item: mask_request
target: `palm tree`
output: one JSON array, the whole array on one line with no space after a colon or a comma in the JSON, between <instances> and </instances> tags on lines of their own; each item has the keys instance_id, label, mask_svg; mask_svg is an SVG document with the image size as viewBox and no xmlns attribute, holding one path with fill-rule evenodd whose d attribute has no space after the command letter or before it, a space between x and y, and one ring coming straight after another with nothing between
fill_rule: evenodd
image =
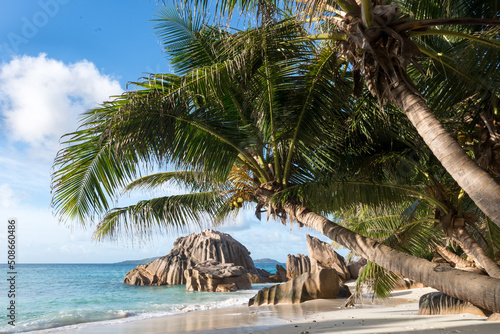
<instances>
[{"instance_id":1,"label":"palm tree","mask_svg":"<svg viewBox=\"0 0 500 334\"><path fill-rule=\"evenodd\" d=\"M442 232L434 227L435 221L432 217L432 208L420 204L425 201L418 199L412 202L394 203L390 206L384 205L353 205L342 210L337 218L341 220L340 224L354 232L373 239L390 247L417 257L430 260L437 245L441 245L445 238ZM401 277L369 261L357 279L355 292L352 299L356 299L360 297L364 287L368 287L378 298L387 298ZM347 257L352 259L356 254L351 252Z\"/></svg>"},{"instance_id":2,"label":"palm tree","mask_svg":"<svg viewBox=\"0 0 500 334\"><path fill-rule=\"evenodd\" d=\"M384 210L394 211L395 207L399 207L399 214L386 217L375 215L376 220L359 218L356 210L353 215L342 214L346 210L345 203L328 202L323 204L322 210L340 212L341 216L335 216L341 221L341 225L365 236L373 238L380 242L380 235L367 233L371 228L369 221L376 225L377 222L387 222L389 231L395 224L394 219L399 220L399 225L412 227L416 223L425 230L427 224L439 226L444 234L464 251L473 260L477 267L482 268L492 277L500 278L500 269L494 260L497 256L494 249L498 243L498 233L500 229L482 214L459 186L443 170L439 163L414 132L406 120L400 118L400 112L389 105L382 111L366 102L361 103L362 108L356 108L350 118L351 127L360 133L354 134L352 129L348 139L351 143L345 147L355 146L362 154L350 155L347 166L336 165L337 175L351 175L355 180L361 176L381 186L397 186L406 188L418 198L426 198L426 201L410 201L401 205L393 202L384 204ZM428 217L422 217L415 222L404 219L405 212L412 208L416 209L425 207ZM435 251L448 252L441 243L430 245L426 243L427 247L432 246ZM322 195L314 198L315 212L323 200ZM458 119L452 123L460 127L464 124ZM390 244L393 249L405 250L396 245ZM357 225L353 221L359 222L364 228L360 230ZM375 212L382 203L375 203ZM398 228L394 233L407 232ZM391 236L391 241L402 238ZM433 231L439 235L439 231L434 228ZM413 251L409 253L422 257ZM460 265L467 264L461 260ZM494 234L497 238L490 238ZM378 197L376 193L371 196ZM357 202L354 208L358 208Z\"/></svg>"},{"instance_id":3,"label":"palm tree","mask_svg":"<svg viewBox=\"0 0 500 334\"><path fill-rule=\"evenodd\" d=\"M407 202L372 205L363 205L357 204L346 207L336 215L341 225L361 235L368 237L399 251L430 260L436 252L454 267L461 270L474 271L483 269L492 277L499 278L500 269L493 259L495 255L489 255L485 249L491 249L496 242L487 237L491 230L498 234L496 224L481 230L480 218L470 211L461 214L464 224L452 226L444 217L450 217L450 213L455 209L448 198L458 197L449 195L439 201L435 198L434 187L427 187L428 191L422 192L421 187L407 186L420 194L419 199ZM370 261L359 276L356 286L357 294L361 292L361 286L366 283L378 297L387 297L400 278L393 273ZM464 255L473 260L464 260ZM463 195L463 191L459 191L458 196ZM350 257L358 255L351 252ZM457 245L460 250L457 254ZM441 182L436 185L442 186Z\"/></svg>"},{"instance_id":4,"label":"palm tree","mask_svg":"<svg viewBox=\"0 0 500 334\"><path fill-rule=\"evenodd\" d=\"M459 84L474 85L479 96L491 95L498 100L498 70L499 52L498 31L484 28L499 25L497 1L455 1L452 9L441 1L369 0L294 0L282 2L288 6L295 6L297 20L310 26L314 22L313 29L317 28L318 32L307 37L315 40L322 39L333 41L331 53L342 51L356 73L362 73L367 86L378 99L382 105L389 101L401 108L434 154L445 168L485 214L500 227L500 185L490 174L475 164L433 113L407 72L408 64L413 63L415 68L421 70L418 60L424 55L438 67L450 67L460 76L457 87L464 89ZM221 13L231 14L237 4L243 10L265 6L267 2L250 0L236 1L229 0L218 2ZM471 60L484 60L473 66L476 71L462 72L453 65L468 47ZM446 29L429 29L429 27L450 27ZM483 78L485 74L492 79L488 81ZM193 1L205 5L205 1ZM448 46L443 53L443 45Z\"/></svg>"},{"instance_id":5,"label":"palm tree","mask_svg":"<svg viewBox=\"0 0 500 334\"><path fill-rule=\"evenodd\" d=\"M415 136L403 137L401 129L408 128L408 123L394 121L399 114L389 107L384 112L386 120L385 127L392 126L399 130L387 138L382 137L380 129L382 125L373 117L359 121L372 124L375 130L371 130L370 138L373 142L372 149L363 153L361 162L351 161L352 174L368 176L380 185L405 187L418 198L427 200L411 201L400 206L396 203L389 203L383 206L384 210L392 211L399 206L397 215L388 216L376 214L368 219L357 211L358 205L354 207L354 213L344 214L346 208L329 202L327 206L342 214L336 217L342 221L342 225L358 233L380 241L379 229L390 230L396 226L396 230L390 233L390 240L401 240L401 236L391 236L395 233L407 232L406 228L401 230L399 226L414 227L413 224L423 224L422 229L429 225L439 226L442 231L441 235L445 235L462 249L473 260L477 267L482 268L492 277L500 278L500 269L494 260L497 256L494 249L498 243L498 238L490 238L492 234L498 235L500 229L482 214L453 179L449 178L440 165L426 147L421 145ZM446 252L451 256L443 244L434 242L437 252ZM375 207L371 206L362 211L371 210L378 212L380 203L376 203ZM423 209L426 214L415 221L415 214ZM354 145L361 147L366 139L361 138ZM404 173L399 175L393 171L403 168ZM400 249L397 245L391 244L392 248ZM387 147L391 148L389 152L382 150ZM434 228L432 230L439 235L439 231ZM427 248L433 244L424 243ZM407 211L412 213L407 219ZM414 250L411 254L419 256ZM353 166L360 166L358 171ZM368 233L373 229L375 234ZM416 141L408 142L408 138ZM418 238L410 242L418 242ZM459 264L465 264L462 259ZM399 224L394 222L395 217Z\"/></svg>"},{"instance_id":6,"label":"palm tree","mask_svg":"<svg viewBox=\"0 0 500 334\"><path fill-rule=\"evenodd\" d=\"M496 312L500 312L500 285L498 279L452 270L441 270L437 265L404 253L348 230L312 211L314 207L313 194L332 200L339 200L337 194L347 183L331 181L336 165L342 163L346 155L339 139L344 137L346 116L350 114L350 84L336 78L344 73L338 69L346 63L334 52L319 53L314 42L293 44L305 31L292 21L267 21L257 28L243 32L233 33L203 24L203 17L189 12L176 16L165 10L159 24L166 46L180 75L166 74L153 75L136 84L137 90L128 92L85 115L80 129L68 135L54 163L53 183L53 205L61 218L74 219L85 225L90 218L99 219L95 234L98 239L117 236L120 232L131 235L148 235L155 231L183 226L204 216L221 223L240 207L256 203L256 214L266 207L268 215L311 227L357 253L387 269L434 287L448 294ZM111 208L113 198L123 189L150 188L173 181L183 185L188 189L188 194L147 199L129 207ZM409 190L393 187L379 187L378 195L397 200ZM153 174L136 179L143 166L175 167L176 171ZM349 185L359 193L374 185L358 183Z\"/></svg>"}]
</instances>

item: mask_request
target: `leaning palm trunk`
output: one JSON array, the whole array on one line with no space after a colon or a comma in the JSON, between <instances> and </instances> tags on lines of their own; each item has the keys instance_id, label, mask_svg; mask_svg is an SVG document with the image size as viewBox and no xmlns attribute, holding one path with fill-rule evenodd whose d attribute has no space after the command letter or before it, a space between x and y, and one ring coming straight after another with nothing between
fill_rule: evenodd
<instances>
[{"instance_id":1,"label":"leaning palm trunk","mask_svg":"<svg viewBox=\"0 0 500 334\"><path fill-rule=\"evenodd\" d=\"M461 269L470 268L474 268L474 264L473 263L466 260L449 250L448 247L440 246L436 246L436 250L446 261L450 263L455 264L455 268Z\"/></svg>"},{"instance_id":2,"label":"leaning palm trunk","mask_svg":"<svg viewBox=\"0 0 500 334\"><path fill-rule=\"evenodd\" d=\"M456 227L453 231L453 239L459 242L460 246L465 252L467 254L472 256L475 262L485 269L485 270L491 277L500 278L500 269L498 265L492 260L484 250L474 239L468 232L464 227Z\"/></svg>"},{"instance_id":3,"label":"leaning palm trunk","mask_svg":"<svg viewBox=\"0 0 500 334\"><path fill-rule=\"evenodd\" d=\"M326 236L370 261L374 262L386 269L434 288L458 299L470 302L475 305L494 312L500 312L500 279L472 273L441 266L405 253L400 252L350 231L307 209L294 206L289 206L286 211L302 212L295 217L297 221L318 231Z\"/></svg>"},{"instance_id":4,"label":"leaning palm trunk","mask_svg":"<svg viewBox=\"0 0 500 334\"><path fill-rule=\"evenodd\" d=\"M449 267L445 267L411 255L397 251L389 247L355 233L313 212L305 206L287 201L284 205L283 210L292 219L302 224L312 228L361 256L395 273L425 284L458 299L466 301L493 312L500 312L500 279L458 270ZM266 189L259 189L255 194L260 203L265 203L269 205L273 192Z\"/></svg>"},{"instance_id":5,"label":"leaning palm trunk","mask_svg":"<svg viewBox=\"0 0 500 334\"><path fill-rule=\"evenodd\" d=\"M434 115L426 104L423 98L412 90L402 79L392 88L392 95L397 105L405 112L409 119L425 142L443 166L453 178L475 203L496 225L500 226L500 185L487 172L476 165L470 158L459 144L449 134Z\"/></svg>"}]
</instances>

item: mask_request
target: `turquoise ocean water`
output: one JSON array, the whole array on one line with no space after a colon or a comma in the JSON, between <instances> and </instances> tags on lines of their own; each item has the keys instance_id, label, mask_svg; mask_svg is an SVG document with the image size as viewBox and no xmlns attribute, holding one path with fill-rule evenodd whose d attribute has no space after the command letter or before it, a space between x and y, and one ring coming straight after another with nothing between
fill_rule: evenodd
<instances>
[{"instance_id":1,"label":"turquoise ocean water","mask_svg":"<svg viewBox=\"0 0 500 334\"><path fill-rule=\"evenodd\" d=\"M89 323L100 321L111 322L122 322L183 313L192 311L246 304L256 291L268 285L255 283L252 290L239 291L232 293L187 292L184 285L176 286L129 286L122 283L125 274L137 266L120 264L18 264L17 268L16 287L16 318L15 327L8 324L7 309L9 305L7 265L0 266L6 277L0 286L2 297L1 313L0 333L14 333L71 326L75 328L89 326ZM274 273L276 265L258 264L256 266Z\"/></svg>"}]
</instances>

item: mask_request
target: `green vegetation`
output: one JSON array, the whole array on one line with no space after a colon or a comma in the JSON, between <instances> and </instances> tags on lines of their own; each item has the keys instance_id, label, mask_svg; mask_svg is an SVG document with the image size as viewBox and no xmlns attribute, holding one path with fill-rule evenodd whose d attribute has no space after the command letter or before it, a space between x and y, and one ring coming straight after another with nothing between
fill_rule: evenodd
<instances>
[{"instance_id":1,"label":"green vegetation","mask_svg":"<svg viewBox=\"0 0 500 334\"><path fill-rule=\"evenodd\" d=\"M80 129L66 136L65 145L55 160L53 179L53 204L59 216L85 224L97 220L94 237L98 240L123 236L141 238L204 221L217 225L234 218L242 207L253 208L258 218L263 213L286 224L294 222L317 230L343 246L375 263L369 265L362 277L371 281L379 295L386 295L395 274L405 276L492 311L500 312L499 253L500 198L497 154L498 122L499 45L495 15L498 10L494 1L456 1L453 13L439 1L395 1L389 6L385 1L348 1L281 3L239 1L243 9L258 9L257 21L244 30L231 30L202 15L204 8L185 4L178 9L164 8L158 13L157 29L176 74L153 74L134 84L136 88L84 115ZM428 260L437 250L444 257L449 252L482 268L493 278L455 270L438 271ZM115 197L131 191L156 189L174 185L186 190L184 194L146 199L128 207L113 207ZM230 15L235 2L226 0L219 5L222 14ZM141 176L157 167L166 171ZM428 29L445 25L448 29Z\"/></svg>"}]
</instances>

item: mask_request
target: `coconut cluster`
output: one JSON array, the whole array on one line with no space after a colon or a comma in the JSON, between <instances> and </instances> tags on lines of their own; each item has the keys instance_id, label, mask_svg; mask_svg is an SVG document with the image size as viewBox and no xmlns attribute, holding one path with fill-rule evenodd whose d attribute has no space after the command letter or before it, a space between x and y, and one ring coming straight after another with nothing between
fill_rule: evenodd
<instances>
[{"instance_id":1,"label":"coconut cluster","mask_svg":"<svg viewBox=\"0 0 500 334\"><path fill-rule=\"evenodd\" d=\"M229 203L230 210L233 210L235 208L241 208L243 204L244 200L242 197L237 197L235 200Z\"/></svg>"}]
</instances>

